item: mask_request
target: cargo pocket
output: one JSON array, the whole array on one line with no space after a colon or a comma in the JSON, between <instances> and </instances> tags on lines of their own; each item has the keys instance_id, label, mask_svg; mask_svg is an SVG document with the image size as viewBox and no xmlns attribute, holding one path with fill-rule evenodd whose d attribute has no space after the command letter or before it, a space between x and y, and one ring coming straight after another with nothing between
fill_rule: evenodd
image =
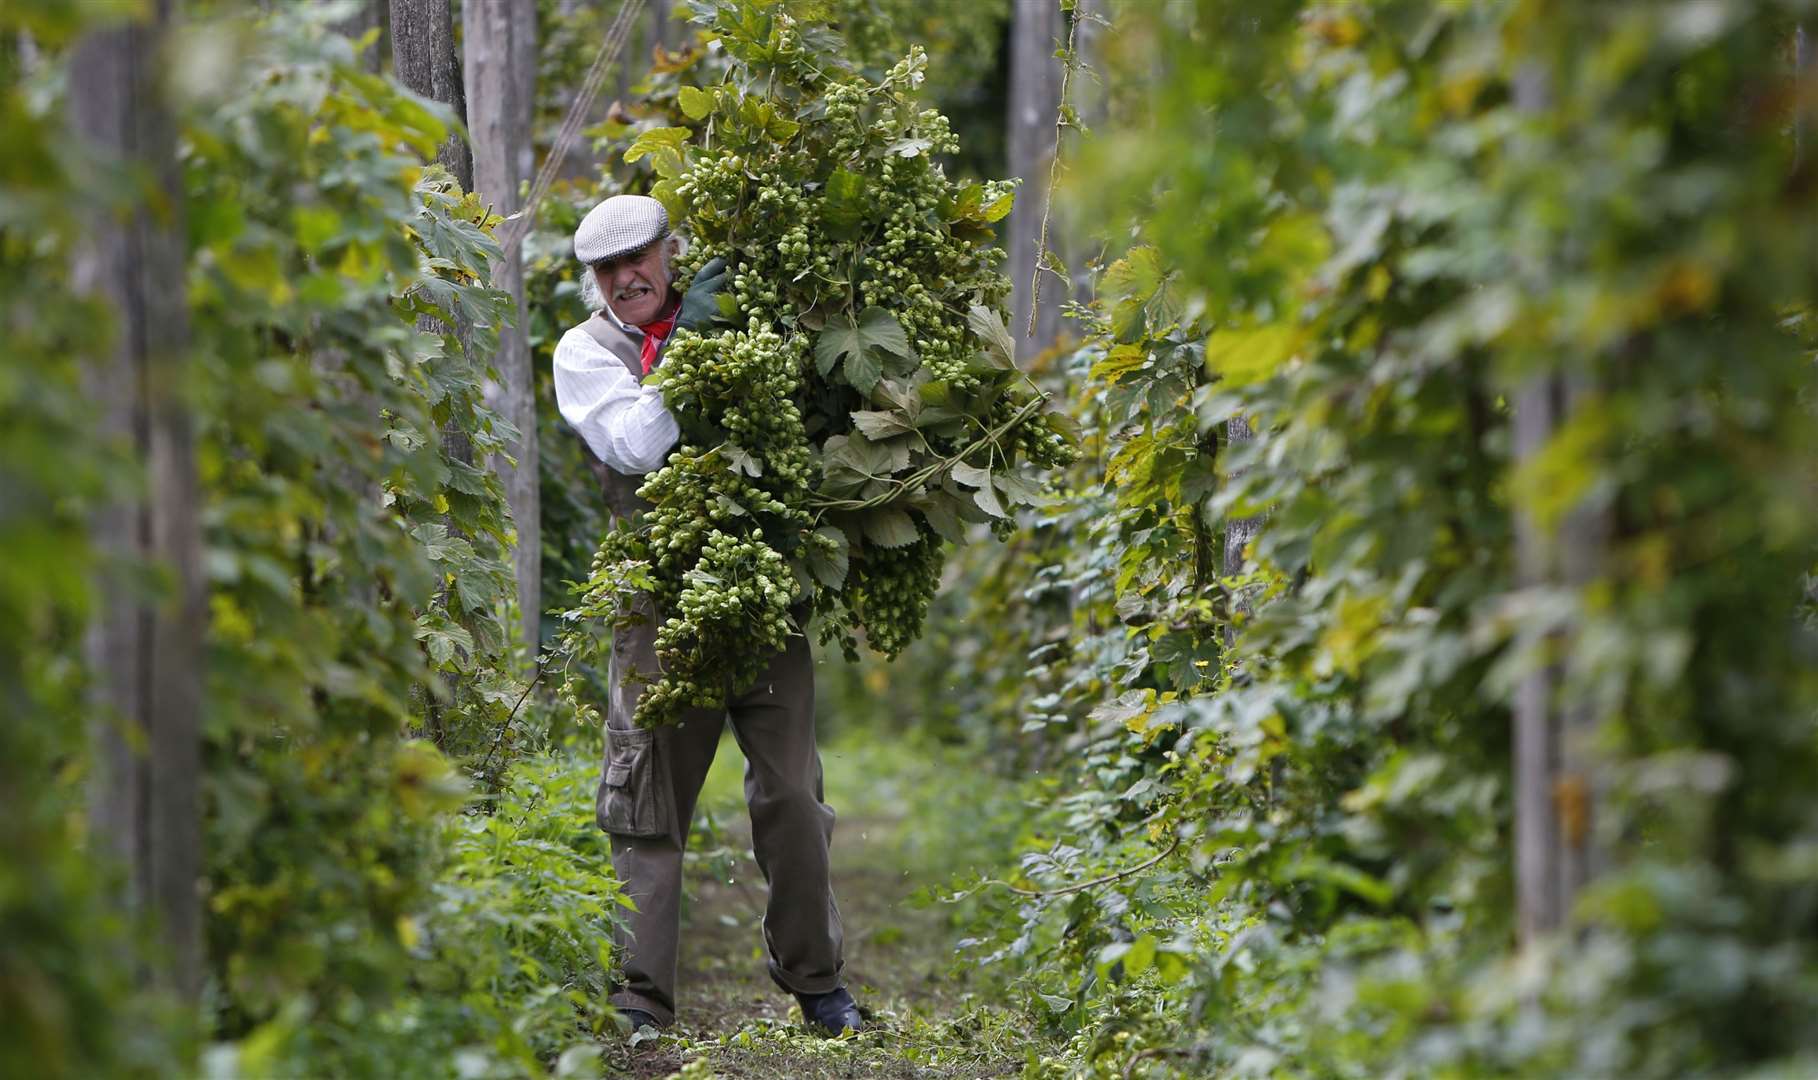
<instances>
[{"instance_id":1,"label":"cargo pocket","mask_svg":"<svg viewBox=\"0 0 1818 1080\"><path fill-rule=\"evenodd\" d=\"M671 836L672 801L665 776L658 761L656 732L649 730L608 730L606 758L596 806L598 825L609 834L638 838L656 838Z\"/></svg>"}]
</instances>

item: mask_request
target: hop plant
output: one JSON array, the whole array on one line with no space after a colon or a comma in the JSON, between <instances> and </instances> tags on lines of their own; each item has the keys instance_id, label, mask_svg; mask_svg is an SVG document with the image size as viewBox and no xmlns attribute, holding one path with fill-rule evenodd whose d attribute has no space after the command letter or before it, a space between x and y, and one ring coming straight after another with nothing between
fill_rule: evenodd
<instances>
[{"instance_id":1,"label":"hop plant","mask_svg":"<svg viewBox=\"0 0 1818 1080\"><path fill-rule=\"evenodd\" d=\"M681 102L702 127L698 138L671 152L651 143L661 180L653 191L695 243L680 269L686 275L716 256L726 262L728 325L677 333L654 377L685 438L638 492L654 507L603 540L589 594L596 612L609 592L623 601L628 565L645 565L661 620L656 637L659 665L637 706L639 724L669 723L690 705L716 706L759 676L770 655L815 617L823 637L854 656L860 640L892 657L918 635L941 576L945 549L975 524L1009 525L1006 507L1040 488L1026 474L1071 460L1072 440L1015 365L1001 312L1009 291L991 226L1010 211L1012 184L959 182L947 177L938 160L959 146L945 117L914 100L927 60L917 49L873 82L846 67L835 36L780 9L760 25L739 18L735 0L704 0L696 16L719 40L733 67L731 76Z\"/></svg>"}]
</instances>

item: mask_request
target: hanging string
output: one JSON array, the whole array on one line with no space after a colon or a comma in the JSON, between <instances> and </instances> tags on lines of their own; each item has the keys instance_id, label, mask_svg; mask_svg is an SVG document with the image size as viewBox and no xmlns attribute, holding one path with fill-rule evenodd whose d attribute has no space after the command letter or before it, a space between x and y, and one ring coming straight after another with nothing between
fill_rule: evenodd
<instances>
[{"instance_id":1,"label":"hanging string","mask_svg":"<svg viewBox=\"0 0 1818 1080\"><path fill-rule=\"evenodd\" d=\"M536 209L546 194L582 127L585 119L606 78L623 47L632 25L644 4L644 0L625 0L613 22L610 26L542 165L532 183L523 207L505 220L498 234L501 250L510 252L527 234L535 218ZM496 288L504 269L502 263L494 271L493 284Z\"/></svg>"}]
</instances>

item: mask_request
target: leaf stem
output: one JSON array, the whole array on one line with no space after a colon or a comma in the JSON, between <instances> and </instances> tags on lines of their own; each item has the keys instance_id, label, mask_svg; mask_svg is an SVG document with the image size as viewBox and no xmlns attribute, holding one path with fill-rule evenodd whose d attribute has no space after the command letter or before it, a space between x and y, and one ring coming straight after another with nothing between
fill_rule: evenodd
<instances>
[{"instance_id":1,"label":"leaf stem","mask_svg":"<svg viewBox=\"0 0 1818 1080\"><path fill-rule=\"evenodd\" d=\"M996 440L1047 403L1046 394L1032 399L1010 417L952 456L933 461L901 479L886 477L879 478L897 485L896 490L887 491L866 499L825 500L821 499L810 500L809 505L821 510L863 510L886 504L900 496L904 489L915 487L961 463L967 455L987 445L995 446Z\"/></svg>"},{"instance_id":2,"label":"leaf stem","mask_svg":"<svg viewBox=\"0 0 1818 1080\"><path fill-rule=\"evenodd\" d=\"M983 879L970 889L949 897L942 897L944 903L956 903L969 897L989 886L999 886L1021 896L1035 898L1047 898L1071 894L1126 879L1153 867L1169 857L1181 844L1181 838L1177 833L1167 848L1142 863L1123 870L1071 885L1048 890L1028 890L998 879Z\"/></svg>"}]
</instances>

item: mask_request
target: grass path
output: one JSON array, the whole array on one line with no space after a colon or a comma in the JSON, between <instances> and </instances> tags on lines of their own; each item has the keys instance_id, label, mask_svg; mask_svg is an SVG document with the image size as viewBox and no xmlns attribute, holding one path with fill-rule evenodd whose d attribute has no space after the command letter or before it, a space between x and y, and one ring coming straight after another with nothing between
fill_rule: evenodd
<instances>
[{"instance_id":1,"label":"grass path","mask_svg":"<svg viewBox=\"0 0 1818 1080\"><path fill-rule=\"evenodd\" d=\"M775 988L765 971L760 924L765 888L751 855L741 785L743 760L733 740L725 738L707 783L687 870L677 1025L662 1039L613 1054L636 1077L817 1078L976 1078L1020 1075L1028 1043L1014 1017L990 1006L955 959L953 908L916 899L989 854L994 838L977 816L952 808L952 796L967 786L963 766L899 744L837 745L823 749L828 801L839 814L833 849L835 889L845 925L848 986L873 1019L870 1032L840 1041L817 1038L803 1028L792 998Z\"/></svg>"}]
</instances>

